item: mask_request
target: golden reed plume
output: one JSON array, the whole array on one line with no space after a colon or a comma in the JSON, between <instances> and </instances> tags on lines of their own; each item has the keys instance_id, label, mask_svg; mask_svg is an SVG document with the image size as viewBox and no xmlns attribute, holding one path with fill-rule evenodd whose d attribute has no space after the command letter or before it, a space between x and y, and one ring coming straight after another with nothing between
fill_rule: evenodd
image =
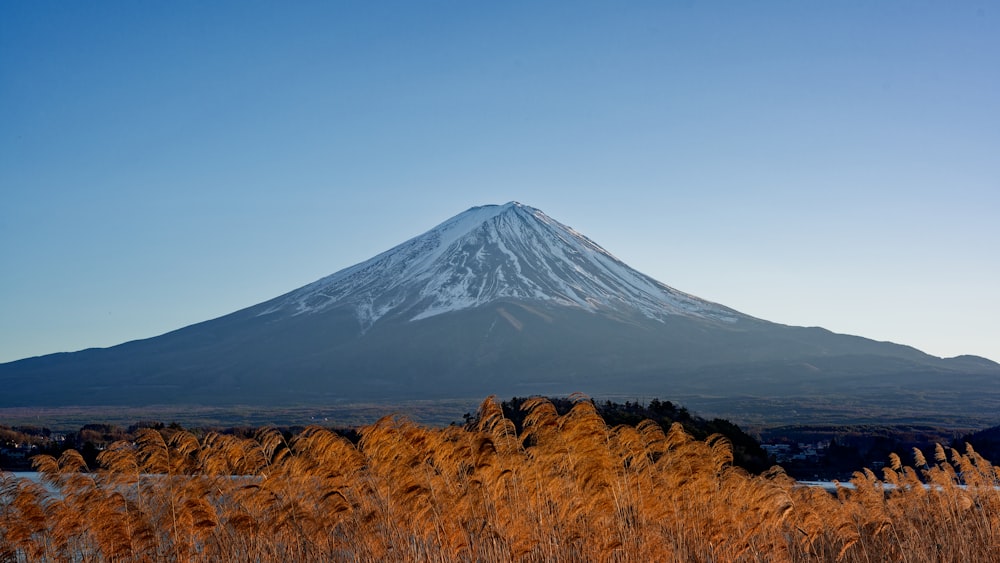
<instances>
[{"instance_id":1,"label":"golden reed plume","mask_svg":"<svg viewBox=\"0 0 1000 563\"><path fill-rule=\"evenodd\" d=\"M449 561L704 561L708 562L837 561L1000 561L1000 473L970 447L964 453L937 447L932 464L917 450L911 467L893 453L881 479L865 469L834 493L798 485L778 467L756 477L732 465L731 444L718 434L697 442L678 423L666 430L654 422L608 428L590 400L576 395L573 409L561 416L546 398L528 399L523 432L519 433L492 396L481 404L475 428L427 428L398 417L387 417L361 430L358 446L325 428L311 427L292 437L270 427L247 439L211 432L200 439L182 430L142 430L134 443L116 442L99 455L100 469L90 473L78 452L34 458L41 484L0 473L0 562L57 561L106 562Z\"/></svg>"}]
</instances>

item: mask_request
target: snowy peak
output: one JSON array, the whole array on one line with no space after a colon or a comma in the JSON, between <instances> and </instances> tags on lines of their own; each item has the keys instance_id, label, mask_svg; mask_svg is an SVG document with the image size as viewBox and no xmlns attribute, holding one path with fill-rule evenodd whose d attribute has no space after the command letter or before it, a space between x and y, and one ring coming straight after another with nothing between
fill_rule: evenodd
<instances>
[{"instance_id":1,"label":"snowy peak","mask_svg":"<svg viewBox=\"0 0 1000 563\"><path fill-rule=\"evenodd\" d=\"M502 205L476 206L369 260L343 270L269 302L264 313L310 314L338 307L351 307L364 330L387 315L402 315L409 320L418 320L445 313L482 306L499 299L512 299L545 302L553 305L578 308L596 313L638 315L662 321L673 314L732 322L747 317L730 309L675 290L628 267L593 241L535 209L515 201Z\"/></svg>"}]
</instances>

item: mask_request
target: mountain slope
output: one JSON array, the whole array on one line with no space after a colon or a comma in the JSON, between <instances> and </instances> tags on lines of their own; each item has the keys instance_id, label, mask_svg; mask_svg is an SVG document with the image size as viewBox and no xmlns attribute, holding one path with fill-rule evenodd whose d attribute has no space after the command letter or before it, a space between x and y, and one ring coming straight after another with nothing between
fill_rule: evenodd
<instances>
[{"instance_id":1,"label":"mountain slope","mask_svg":"<svg viewBox=\"0 0 1000 563\"><path fill-rule=\"evenodd\" d=\"M32 358L0 365L1 406L195 404L325 404L341 401L421 399L585 392L670 397L686 395L787 397L830 394L848 397L877 393L925 394L935 388L955 402L967 397L981 402L995 396L1000 367L987 360L964 357L945 361L904 346L763 321L671 288L628 267L591 240L533 208L515 203L473 208L373 258L264 303L153 338L106 348Z\"/></svg>"},{"instance_id":2,"label":"mountain slope","mask_svg":"<svg viewBox=\"0 0 1000 563\"><path fill-rule=\"evenodd\" d=\"M631 269L594 242L533 208L514 202L501 206L494 205L473 208L378 256L299 289L271 302L261 314L312 314L345 305L353 308L364 330L386 315L397 314L416 321L448 312L473 308L504 298L544 302L608 314L642 315L655 320L678 314L733 322L742 314L683 293Z\"/></svg>"}]
</instances>

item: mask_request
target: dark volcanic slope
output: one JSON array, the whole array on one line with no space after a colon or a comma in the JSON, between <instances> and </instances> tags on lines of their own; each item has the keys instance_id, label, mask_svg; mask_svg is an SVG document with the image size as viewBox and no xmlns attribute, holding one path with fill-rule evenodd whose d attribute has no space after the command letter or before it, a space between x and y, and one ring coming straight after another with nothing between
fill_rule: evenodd
<instances>
[{"instance_id":1,"label":"dark volcanic slope","mask_svg":"<svg viewBox=\"0 0 1000 563\"><path fill-rule=\"evenodd\" d=\"M576 391L670 397L684 394L788 396L828 393L844 395L943 392L955 398L995 396L1000 367L982 358L937 359L912 348L806 328L769 323L673 289L628 267L589 239L532 208L514 203L474 208L374 258L262 304L154 338L107 348L32 358L0 365L1 406L193 404L312 404L338 401L560 394Z\"/></svg>"}]
</instances>

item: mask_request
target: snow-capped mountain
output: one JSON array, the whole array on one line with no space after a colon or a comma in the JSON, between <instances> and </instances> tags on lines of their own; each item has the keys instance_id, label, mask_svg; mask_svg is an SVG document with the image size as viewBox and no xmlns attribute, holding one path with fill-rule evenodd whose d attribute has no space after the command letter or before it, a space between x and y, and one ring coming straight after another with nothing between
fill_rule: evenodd
<instances>
[{"instance_id":1,"label":"snow-capped mountain","mask_svg":"<svg viewBox=\"0 0 1000 563\"><path fill-rule=\"evenodd\" d=\"M446 221L431 230L373 258L301 288L271 303L260 315L279 313L315 314L336 306L350 306L364 330L386 315L404 315L414 321L445 313L482 306L502 298L541 302L608 314L638 314L661 321L672 314L734 322L743 315L730 309L678 291L628 267L593 241L533 208L516 202L504 204L474 207Z\"/></svg>"},{"instance_id":2,"label":"snow-capped mountain","mask_svg":"<svg viewBox=\"0 0 1000 563\"><path fill-rule=\"evenodd\" d=\"M632 269L590 239L533 208L513 203L472 208L377 256L271 300L159 336L107 348L38 357L0 365L0 407L72 405L311 405L353 401L386 401L542 394L565 395L573 392L671 398L696 397L773 399L790 397L812 406L816 397L852 405L882 397L896 405L902 396L913 408L935 413L951 405L993 414L1000 401L1000 366L981 358L938 359L906 346L831 333L819 328L790 327L754 318L677 290Z\"/></svg>"}]
</instances>

